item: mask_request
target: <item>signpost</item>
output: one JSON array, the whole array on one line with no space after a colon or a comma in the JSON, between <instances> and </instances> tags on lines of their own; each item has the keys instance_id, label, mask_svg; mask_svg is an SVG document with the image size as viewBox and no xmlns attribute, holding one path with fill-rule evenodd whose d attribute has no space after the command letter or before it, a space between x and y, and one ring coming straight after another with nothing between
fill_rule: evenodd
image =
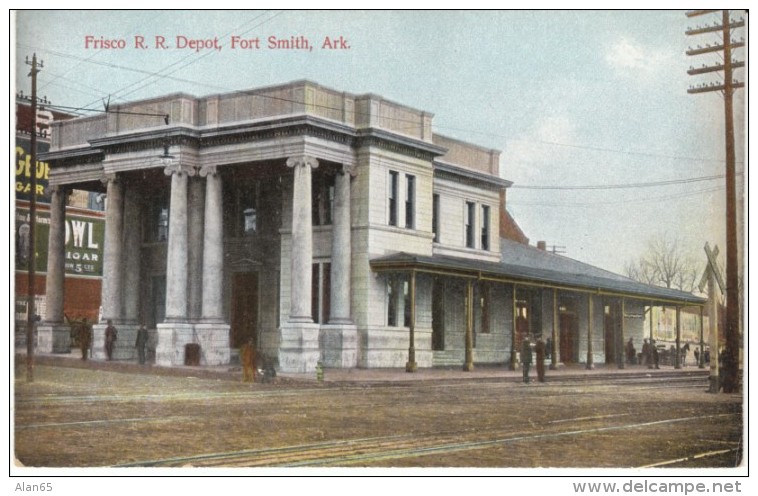
<instances>
[{"instance_id":1,"label":"signpost","mask_svg":"<svg viewBox=\"0 0 758 496\"><path fill-rule=\"evenodd\" d=\"M718 296L716 292L716 284L718 284L719 289L723 294L724 288L724 281L719 267L717 261L717 257L719 250L716 245L712 251L708 243L706 243L704 249L708 258L708 262L698 287L702 293L707 285L709 313L709 333L710 361L709 392L714 393L719 393L719 364L718 315L719 311Z\"/></svg>"}]
</instances>

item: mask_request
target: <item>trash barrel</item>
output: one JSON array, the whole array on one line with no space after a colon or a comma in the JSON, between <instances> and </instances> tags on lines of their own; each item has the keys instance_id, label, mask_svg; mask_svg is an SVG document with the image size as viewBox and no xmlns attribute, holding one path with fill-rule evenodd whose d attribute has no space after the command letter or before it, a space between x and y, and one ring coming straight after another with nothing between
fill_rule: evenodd
<instances>
[{"instance_id":1,"label":"trash barrel","mask_svg":"<svg viewBox=\"0 0 758 496\"><path fill-rule=\"evenodd\" d=\"M190 366L198 366L200 363L200 345L195 343L185 344L185 360L184 364Z\"/></svg>"}]
</instances>

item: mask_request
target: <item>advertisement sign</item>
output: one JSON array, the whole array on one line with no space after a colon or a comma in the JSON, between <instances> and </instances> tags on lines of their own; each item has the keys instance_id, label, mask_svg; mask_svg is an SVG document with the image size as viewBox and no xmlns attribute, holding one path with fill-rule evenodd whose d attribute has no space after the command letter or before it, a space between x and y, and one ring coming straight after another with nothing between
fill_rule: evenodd
<instances>
[{"instance_id":1,"label":"advertisement sign","mask_svg":"<svg viewBox=\"0 0 758 496\"><path fill-rule=\"evenodd\" d=\"M34 168L31 163L31 143L29 139L23 138L17 138L14 157L12 165L15 172L15 191L16 199L29 200L31 197L31 176L33 172L36 176L36 196L37 202L44 203L50 203L50 196L46 192L48 184L49 166L47 162L36 161ZM37 142L37 154L49 151L50 144L39 139Z\"/></svg>"},{"instance_id":2,"label":"advertisement sign","mask_svg":"<svg viewBox=\"0 0 758 496\"><path fill-rule=\"evenodd\" d=\"M65 219L65 275L101 277L104 240L104 232L105 222L104 218L94 217L67 213ZM30 219L28 208L17 208L15 214L15 238L16 247L15 266L16 270L27 270L29 261ZM48 211L38 211L36 215L36 230L35 269L37 273L45 273L47 269L47 261L50 215Z\"/></svg>"}]
</instances>

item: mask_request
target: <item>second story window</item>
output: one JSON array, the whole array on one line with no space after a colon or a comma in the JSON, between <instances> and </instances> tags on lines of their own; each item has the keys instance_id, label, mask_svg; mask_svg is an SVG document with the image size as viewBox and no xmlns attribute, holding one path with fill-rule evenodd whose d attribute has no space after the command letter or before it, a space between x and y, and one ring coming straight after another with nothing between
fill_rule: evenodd
<instances>
[{"instance_id":1,"label":"second story window","mask_svg":"<svg viewBox=\"0 0 758 496\"><path fill-rule=\"evenodd\" d=\"M398 172L394 171L389 171L388 200L389 209L388 222L390 226L397 226L397 221L398 207L397 203L398 197Z\"/></svg>"},{"instance_id":2,"label":"second story window","mask_svg":"<svg viewBox=\"0 0 758 496\"><path fill-rule=\"evenodd\" d=\"M158 241L168 241L169 215L169 208L166 206L160 206L156 209L157 213L157 222L155 240Z\"/></svg>"},{"instance_id":3,"label":"second story window","mask_svg":"<svg viewBox=\"0 0 758 496\"><path fill-rule=\"evenodd\" d=\"M480 246L482 250L489 250L489 242L490 220L490 207L486 205L481 205L481 244Z\"/></svg>"},{"instance_id":4,"label":"second story window","mask_svg":"<svg viewBox=\"0 0 758 496\"><path fill-rule=\"evenodd\" d=\"M440 199L439 194L433 194L432 217L433 242L439 242L439 217Z\"/></svg>"},{"instance_id":5,"label":"second story window","mask_svg":"<svg viewBox=\"0 0 758 496\"><path fill-rule=\"evenodd\" d=\"M475 248L475 221L476 207L475 203L471 202L466 202L465 217L465 246L468 248Z\"/></svg>"},{"instance_id":6,"label":"second story window","mask_svg":"<svg viewBox=\"0 0 758 496\"><path fill-rule=\"evenodd\" d=\"M243 235L252 235L259 231L259 221L258 217L259 211L259 184L256 180L256 182L245 184L240 191L239 196L241 219L241 227Z\"/></svg>"},{"instance_id":7,"label":"second story window","mask_svg":"<svg viewBox=\"0 0 758 496\"><path fill-rule=\"evenodd\" d=\"M406 177L406 187L405 210L405 227L409 229L415 229L415 177L410 175L406 176Z\"/></svg>"},{"instance_id":8,"label":"second story window","mask_svg":"<svg viewBox=\"0 0 758 496\"><path fill-rule=\"evenodd\" d=\"M145 214L142 219L143 227L143 241L148 243L168 241L169 232L170 210L170 205L168 189L145 194L145 199L149 201Z\"/></svg>"},{"instance_id":9,"label":"second story window","mask_svg":"<svg viewBox=\"0 0 758 496\"><path fill-rule=\"evenodd\" d=\"M312 208L312 218L314 226L321 225L331 225L333 221L334 198L335 192L335 175L314 174L313 179Z\"/></svg>"}]
</instances>

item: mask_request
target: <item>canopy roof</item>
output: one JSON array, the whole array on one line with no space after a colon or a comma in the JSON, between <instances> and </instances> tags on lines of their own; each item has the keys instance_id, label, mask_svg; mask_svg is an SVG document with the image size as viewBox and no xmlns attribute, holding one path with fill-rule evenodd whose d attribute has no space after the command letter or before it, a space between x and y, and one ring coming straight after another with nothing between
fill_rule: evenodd
<instances>
[{"instance_id":1,"label":"canopy roof","mask_svg":"<svg viewBox=\"0 0 758 496\"><path fill-rule=\"evenodd\" d=\"M400 252L371 260L371 268L378 272L411 271L485 280L586 292L646 300L659 304L690 305L705 305L705 299L683 291L640 283L631 279L560 255L551 253L528 245L501 238L501 246L502 258L500 263L448 256L424 256Z\"/></svg>"}]
</instances>

